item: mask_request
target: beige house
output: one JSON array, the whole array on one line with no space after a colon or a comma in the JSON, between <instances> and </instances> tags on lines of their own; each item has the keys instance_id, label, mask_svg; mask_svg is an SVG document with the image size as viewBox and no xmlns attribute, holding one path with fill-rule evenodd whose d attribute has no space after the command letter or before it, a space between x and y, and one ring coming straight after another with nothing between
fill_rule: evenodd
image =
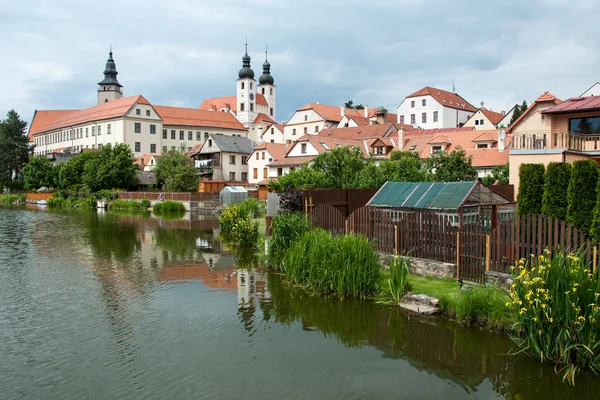
<instances>
[{"instance_id":1,"label":"beige house","mask_svg":"<svg viewBox=\"0 0 600 400\"><path fill-rule=\"evenodd\" d=\"M487 109L482 107L477 110L478 111L468 119L463 126L466 127L472 127L478 130L490 130L497 129L499 125L499 122L503 119L504 115L503 113L498 113Z\"/></svg>"},{"instance_id":2,"label":"beige house","mask_svg":"<svg viewBox=\"0 0 600 400\"><path fill-rule=\"evenodd\" d=\"M250 184L258 184L266 179L279 177L279 176L283 175L283 168L269 168L269 164L280 160L285 157L288 145L277 143L273 143L263 142L255 147L253 152L248 159L248 167L249 173L248 180Z\"/></svg>"},{"instance_id":3,"label":"beige house","mask_svg":"<svg viewBox=\"0 0 600 400\"><path fill-rule=\"evenodd\" d=\"M260 141L268 143L274 143L283 144L285 143L284 136L284 124L279 124L274 123L266 126L261 136Z\"/></svg>"},{"instance_id":4,"label":"beige house","mask_svg":"<svg viewBox=\"0 0 600 400\"><path fill-rule=\"evenodd\" d=\"M199 150L191 155L195 161L195 165L198 170L202 180L213 180L231 182L248 181L248 159L254 150L253 142L249 139L244 137L227 136L218 134L211 134Z\"/></svg>"},{"instance_id":5,"label":"beige house","mask_svg":"<svg viewBox=\"0 0 600 400\"><path fill-rule=\"evenodd\" d=\"M562 101L547 92L541 96L506 130L511 133L513 138L513 147L510 153L510 182L515 185L515 193L518 193L519 178L518 174L520 165L524 163L540 163L547 165L551 162L571 162L584 159L600 160L600 97L595 96L577 97Z\"/></svg>"}]
</instances>

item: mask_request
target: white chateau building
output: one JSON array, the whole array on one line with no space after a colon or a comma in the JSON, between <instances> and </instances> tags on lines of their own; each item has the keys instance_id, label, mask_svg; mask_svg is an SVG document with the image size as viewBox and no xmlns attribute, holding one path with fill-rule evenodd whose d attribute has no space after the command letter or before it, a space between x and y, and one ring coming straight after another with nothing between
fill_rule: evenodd
<instances>
[{"instance_id":1,"label":"white chateau building","mask_svg":"<svg viewBox=\"0 0 600 400\"><path fill-rule=\"evenodd\" d=\"M254 87L253 73L245 72L250 66L244 55L244 63L249 65L241 70L238 83L241 108L250 112L240 114L240 120L232 113L193 108L172 107L153 105L141 95L123 97L123 87L116 78L118 74L111 49L104 72L104 79L98 83L97 105L81 110L36 110L29 131L30 141L35 142L35 155L65 152L78 152L89 149L99 149L108 144L124 143L130 146L136 158L149 154L156 154L170 150L182 150L189 151L203 144L211 134L248 137L248 128L239 121L246 121L256 115L256 110L265 110L274 112L274 100L271 107L255 108L256 96L250 87ZM273 79L261 77L260 93L274 94ZM265 62L267 73L270 66Z\"/></svg>"},{"instance_id":2,"label":"white chateau building","mask_svg":"<svg viewBox=\"0 0 600 400\"><path fill-rule=\"evenodd\" d=\"M258 81L258 85L254 78L255 74L251 67L251 58L248 54L246 44L246 52L242 59L242 67L239 72L236 87L236 95L207 99L202 102L199 109L214 111L218 111L232 114L242 125L248 129L248 138L255 142L260 142L264 131L270 125L275 123L276 115L276 89L273 77L270 72L271 67L265 50L265 60L262 65L263 72Z\"/></svg>"}]
</instances>

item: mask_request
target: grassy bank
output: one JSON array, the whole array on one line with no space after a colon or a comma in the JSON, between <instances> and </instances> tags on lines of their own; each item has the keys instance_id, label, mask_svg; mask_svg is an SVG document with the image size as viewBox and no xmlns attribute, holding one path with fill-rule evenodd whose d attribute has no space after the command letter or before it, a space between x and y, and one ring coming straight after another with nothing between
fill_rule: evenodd
<instances>
[{"instance_id":1,"label":"grassy bank","mask_svg":"<svg viewBox=\"0 0 600 400\"><path fill-rule=\"evenodd\" d=\"M51 208L91 208L96 207L96 200L94 197L82 198L66 198L59 196L55 194L50 197L47 201L47 206Z\"/></svg>"},{"instance_id":2,"label":"grassy bank","mask_svg":"<svg viewBox=\"0 0 600 400\"><path fill-rule=\"evenodd\" d=\"M118 210L141 211L146 211L150 207L150 203L148 199L142 199L141 201L131 200L126 200L116 199L108 204L108 208L111 210Z\"/></svg>"},{"instance_id":3,"label":"grassy bank","mask_svg":"<svg viewBox=\"0 0 600 400\"><path fill-rule=\"evenodd\" d=\"M25 201L25 194L20 195L12 194L3 194L5 195L0 195L0 204L5 205L9 205L13 204L24 203Z\"/></svg>"}]
</instances>

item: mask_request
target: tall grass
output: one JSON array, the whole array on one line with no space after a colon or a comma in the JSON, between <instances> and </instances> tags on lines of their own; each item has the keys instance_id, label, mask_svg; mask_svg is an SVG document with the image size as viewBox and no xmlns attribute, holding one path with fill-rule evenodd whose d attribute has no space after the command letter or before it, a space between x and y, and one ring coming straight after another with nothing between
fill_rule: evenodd
<instances>
[{"instance_id":1,"label":"tall grass","mask_svg":"<svg viewBox=\"0 0 600 400\"><path fill-rule=\"evenodd\" d=\"M56 194L53 194L47 201L47 206L51 208L91 208L96 207L96 201L95 197L91 196L86 198L78 198L74 197L66 198Z\"/></svg>"},{"instance_id":2,"label":"tall grass","mask_svg":"<svg viewBox=\"0 0 600 400\"><path fill-rule=\"evenodd\" d=\"M116 199L109 203L108 206L109 209L121 210L138 211L145 211L150 207L150 203L148 199L142 199L141 201Z\"/></svg>"},{"instance_id":3,"label":"tall grass","mask_svg":"<svg viewBox=\"0 0 600 400\"><path fill-rule=\"evenodd\" d=\"M18 195L14 194L7 194L3 195L0 195L0 204L6 205L10 205L15 203L16 202L20 201L24 201L23 196Z\"/></svg>"},{"instance_id":4,"label":"tall grass","mask_svg":"<svg viewBox=\"0 0 600 400\"><path fill-rule=\"evenodd\" d=\"M185 213L185 206L179 202L166 200L161 202L156 203L153 207L153 212L157 214L170 212Z\"/></svg>"},{"instance_id":5,"label":"tall grass","mask_svg":"<svg viewBox=\"0 0 600 400\"><path fill-rule=\"evenodd\" d=\"M310 229L310 225L303 214L299 213L294 213L284 212L273 217L271 225L272 234L269 240L268 254L269 260L272 264L276 266L280 264L284 257L286 252L290 247L292 243L300 239L300 237Z\"/></svg>"},{"instance_id":6,"label":"tall grass","mask_svg":"<svg viewBox=\"0 0 600 400\"><path fill-rule=\"evenodd\" d=\"M514 282L512 286L511 301L506 304L516 315L520 335L514 337L515 342L522 350L541 360L555 363L555 370L563 375L563 379L574 385L576 375L581 369L589 368L596 372L600 372L600 281L597 273L592 273L583 251L575 255L562 252L551 253L547 251L532 263L522 260L512 269Z\"/></svg>"},{"instance_id":7,"label":"tall grass","mask_svg":"<svg viewBox=\"0 0 600 400\"><path fill-rule=\"evenodd\" d=\"M399 303L402 296L408 287L408 283L410 260L408 257L394 256L390 265L390 277L388 282L390 293L396 303Z\"/></svg>"},{"instance_id":8,"label":"tall grass","mask_svg":"<svg viewBox=\"0 0 600 400\"><path fill-rule=\"evenodd\" d=\"M259 218L265 215L266 211L266 202L253 198L249 198L238 205L243 209L248 212L254 218Z\"/></svg>"},{"instance_id":9,"label":"tall grass","mask_svg":"<svg viewBox=\"0 0 600 400\"><path fill-rule=\"evenodd\" d=\"M505 304L509 299L508 295L503 289L493 286L473 286L470 290L466 290L461 292L456 301L455 307L456 319L469 325L480 325L501 330L509 326L512 321L510 313L507 309Z\"/></svg>"},{"instance_id":10,"label":"tall grass","mask_svg":"<svg viewBox=\"0 0 600 400\"><path fill-rule=\"evenodd\" d=\"M321 229L314 229L303 234L299 240L292 242L291 246L285 255L282 265L282 270L290 281L305 287L313 291L325 294L335 294L340 297L362 298L374 295L377 291L380 272L379 258L367 240L361 236L349 235L333 237Z\"/></svg>"}]
</instances>

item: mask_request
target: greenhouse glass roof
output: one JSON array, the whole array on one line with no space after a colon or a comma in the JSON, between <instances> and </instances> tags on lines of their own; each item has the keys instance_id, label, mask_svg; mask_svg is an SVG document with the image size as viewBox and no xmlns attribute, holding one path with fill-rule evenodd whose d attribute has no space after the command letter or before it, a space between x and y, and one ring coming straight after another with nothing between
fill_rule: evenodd
<instances>
[{"instance_id":1,"label":"greenhouse glass roof","mask_svg":"<svg viewBox=\"0 0 600 400\"><path fill-rule=\"evenodd\" d=\"M511 201L494 192L479 181L470 181L466 182L387 182L366 205L374 207L397 208L425 209L451 211L456 211L463 206L469 206L499 204L511 204Z\"/></svg>"}]
</instances>

